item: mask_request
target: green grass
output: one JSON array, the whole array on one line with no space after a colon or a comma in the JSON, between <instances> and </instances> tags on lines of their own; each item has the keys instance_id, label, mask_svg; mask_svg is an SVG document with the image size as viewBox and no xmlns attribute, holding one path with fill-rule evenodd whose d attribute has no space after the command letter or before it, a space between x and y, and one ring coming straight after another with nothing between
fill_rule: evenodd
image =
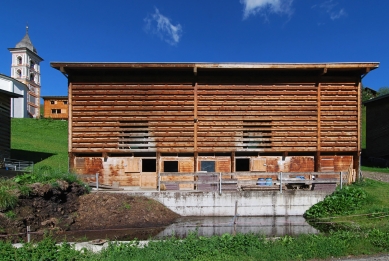
<instances>
[{"instance_id":1,"label":"green grass","mask_svg":"<svg viewBox=\"0 0 389 261\"><path fill-rule=\"evenodd\" d=\"M19 184L14 181L15 180L9 179L0 178L0 212L13 209L17 204L19 195L28 195L30 191L28 187L23 184Z\"/></svg>"},{"instance_id":2,"label":"green grass","mask_svg":"<svg viewBox=\"0 0 389 261\"><path fill-rule=\"evenodd\" d=\"M129 243L109 242L108 246L98 253L94 253L89 249L85 248L80 251L76 251L74 245L67 243L57 245L49 236L36 244L27 243L19 248L15 248L8 242L0 242L0 251L3 260L102 260L106 261L115 260L208 260L214 261L221 260L262 260L273 261L326 259L351 255L355 256L360 255L373 254L378 252L387 253L389 245L389 235L378 230L374 230L370 233L351 233L344 231L337 232L326 235L303 235L296 237L285 236L275 239L268 239L260 235L248 234L238 234L234 236L227 234L221 236L201 237L194 233L189 234L185 239L170 238L166 240L156 241L151 241L145 247L139 247L139 242L135 240Z\"/></svg>"},{"instance_id":3,"label":"green grass","mask_svg":"<svg viewBox=\"0 0 389 261\"><path fill-rule=\"evenodd\" d=\"M48 166L59 171L68 171L68 155L67 150L68 140L67 142L68 125L67 121L44 119L14 119L13 117L11 124L11 158L16 159L30 161L34 161L37 167Z\"/></svg>"},{"instance_id":4,"label":"green grass","mask_svg":"<svg viewBox=\"0 0 389 261\"><path fill-rule=\"evenodd\" d=\"M389 173L389 168L383 168L375 167L361 166L361 170L363 171L378 172L385 173Z\"/></svg>"}]
</instances>

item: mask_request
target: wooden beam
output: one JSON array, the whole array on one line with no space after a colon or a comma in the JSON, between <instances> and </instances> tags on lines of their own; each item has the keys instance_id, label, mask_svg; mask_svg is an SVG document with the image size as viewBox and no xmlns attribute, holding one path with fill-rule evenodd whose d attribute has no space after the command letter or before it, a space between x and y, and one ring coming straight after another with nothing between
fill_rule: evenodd
<instances>
[{"instance_id":1,"label":"wooden beam","mask_svg":"<svg viewBox=\"0 0 389 261\"><path fill-rule=\"evenodd\" d=\"M317 151L319 151L320 153L321 147L321 143L320 145L321 139L321 82L318 82L317 87Z\"/></svg>"},{"instance_id":2,"label":"wooden beam","mask_svg":"<svg viewBox=\"0 0 389 261\"><path fill-rule=\"evenodd\" d=\"M198 100L197 95L198 89L198 85L199 84L195 83L194 88L194 93L193 98L194 96L194 150L196 153L197 149L197 140L198 122L198 116L197 112Z\"/></svg>"},{"instance_id":3,"label":"wooden beam","mask_svg":"<svg viewBox=\"0 0 389 261\"><path fill-rule=\"evenodd\" d=\"M69 80L68 87L68 152L71 153L72 151L73 146L72 146L73 128L73 114L72 93L72 84Z\"/></svg>"}]
</instances>

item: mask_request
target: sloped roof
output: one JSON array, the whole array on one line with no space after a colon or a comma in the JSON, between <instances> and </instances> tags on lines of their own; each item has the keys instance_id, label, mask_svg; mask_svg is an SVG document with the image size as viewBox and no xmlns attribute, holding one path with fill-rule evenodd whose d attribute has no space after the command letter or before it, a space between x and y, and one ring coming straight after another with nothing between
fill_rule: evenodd
<instances>
[{"instance_id":1,"label":"sloped roof","mask_svg":"<svg viewBox=\"0 0 389 261\"><path fill-rule=\"evenodd\" d=\"M34 47L28 34L28 25L26 28L26 33L22 40L18 43L16 44L15 48L26 48L32 51L37 54L37 51L35 47Z\"/></svg>"},{"instance_id":2,"label":"sloped roof","mask_svg":"<svg viewBox=\"0 0 389 261\"><path fill-rule=\"evenodd\" d=\"M366 105L366 106L379 100L388 99L389 102L389 94L384 94L386 95L382 95L375 98L370 99L362 103L365 105Z\"/></svg>"}]
</instances>

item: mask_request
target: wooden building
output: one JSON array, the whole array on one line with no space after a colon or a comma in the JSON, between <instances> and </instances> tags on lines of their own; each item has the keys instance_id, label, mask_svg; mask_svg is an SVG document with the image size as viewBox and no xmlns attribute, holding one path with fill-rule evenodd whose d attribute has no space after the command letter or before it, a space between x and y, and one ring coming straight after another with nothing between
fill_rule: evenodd
<instances>
[{"instance_id":1,"label":"wooden building","mask_svg":"<svg viewBox=\"0 0 389 261\"><path fill-rule=\"evenodd\" d=\"M98 172L102 183L110 184L115 181L124 186L157 187L157 175L161 172L248 172L329 172L346 170L351 167L358 171L360 150L361 77L378 67L379 63L272 64L250 63L67 63L55 62L50 65L67 75L69 83L69 166L81 174L92 174ZM191 185L183 184L179 189L189 189Z\"/></svg>"},{"instance_id":2,"label":"wooden building","mask_svg":"<svg viewBox=\"0 0 389 261\"><path fill-rule=\"evenodd\" d=\"M67 120L68 118L68 97L66 96L43 96L44 104L44 112L43 117L45 118L58 119Z\"/></svg>"},{"instance_id":3,"label":"wooden building","mask_svg":"<svg viewBox=\"0 0 389 261\"><path fill-rule=\"evenodd\" d=\"M364 102L364 104L366 107L366 157L374 158L370 160L373 161L375 157L378 162L371 162L373 165L378 163L384 167L389 167L388 163L389 161L389 97L389 93Z\"/></svg>"},{"instance_id":4,"label":"wooden building","mask_svg":"<svg viewBox=\"0 0 389 261\"><path fill-rule=\"evenodd\" d=\"M6 158L10 158L11 144L11 98L19 98L24 96L13 92L10 92L0 88L0 144L0 161Z\"/></svg>"}]
</instances>

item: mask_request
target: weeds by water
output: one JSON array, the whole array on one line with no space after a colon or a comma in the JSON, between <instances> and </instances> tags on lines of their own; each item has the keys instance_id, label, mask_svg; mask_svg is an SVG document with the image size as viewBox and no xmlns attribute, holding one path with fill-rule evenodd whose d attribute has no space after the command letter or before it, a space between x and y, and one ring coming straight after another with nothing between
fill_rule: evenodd
<instances>
[{"instance_id":1,"label":"weeds by water","mask_svg":"<svg viewBox=\"0 0 389 261\"><path fill-rule=\"evenodd\" d=\"M298 260L321 259L351 255L373 254L379 252L389 252L389 234L378 230L373 230L369 233L356 233L344 231L336 232L326 235L301 235L297 237L284 236L280 238L272 239L253 234L238 234L234 236L227 234L221 236L203 237L199 236L195 233L191 233L186 239L171 238L160 241L150 241L147 246L140 247L139 241L135 240L128 243L118 242L111 242L99 253L94 253L87 249L76 251L74 245L67 243L56 245L54 241L48 237L34 245L26 244L17 249L7 242L0 242L0 253L2 253L2 260L120 260L238 260Z\"/></svg>"}]
</instances>

